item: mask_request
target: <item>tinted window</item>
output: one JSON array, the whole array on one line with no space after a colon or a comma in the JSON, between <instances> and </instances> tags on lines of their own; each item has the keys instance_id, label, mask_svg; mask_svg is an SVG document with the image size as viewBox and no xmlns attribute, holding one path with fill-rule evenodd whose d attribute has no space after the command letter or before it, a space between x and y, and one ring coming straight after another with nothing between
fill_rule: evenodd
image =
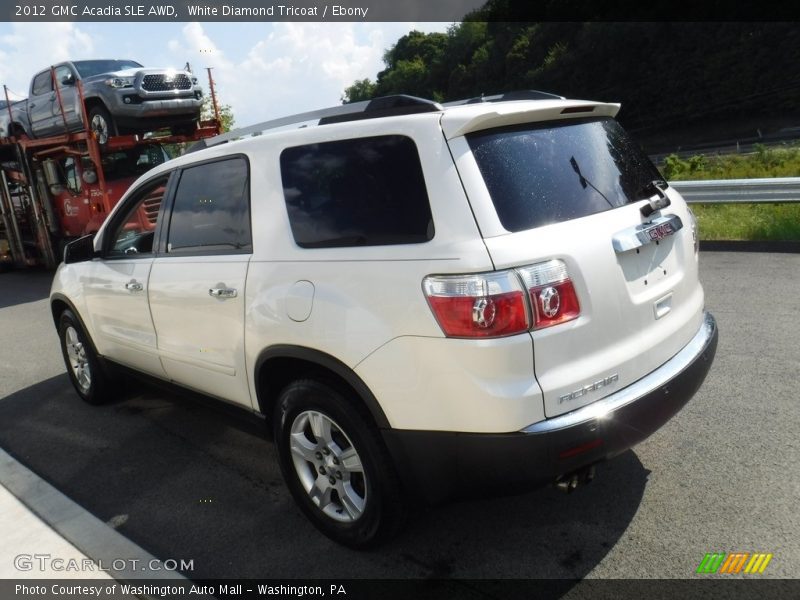
<instances>
[{"instance_id":1,"label":"tinted window","mask_svg":"<svg viewBox=\"0 0 800 600\"><path fill-rule=\"evenodd\" d=\"M45 72L41 73L34 78L32 89L32 95L40 95L48 93L52 90L51 81L51 74L49 70Z\"/></svg>"},{"instance_id":2,"label":"tinted window","mask_svg":"<svg viewBox=\"0 0 800 600\"><path fill-rule=\"evenodd\" d=\"M591 121L552 123L542 126L533 125L484 131L468 135L468 140L504 228L514 232L594 214L651 196L654 192L649 186L650 182L662 178L650 161L612 118Z\"/></svg>"},{"instance_id":3,"label":"tinted window","mask_svg":"<svg viewBox=\"0 0 800 600\"><path fill-rule=\"evenodd\" d=\"M251 250L248 164L244 158L237 158L208 163L185 169L181 173L172 210L168 242L168 252L192 250L234 252Z\"/></svg>"},{"instance_id":4,"label":"tinted window","mask_svg":"<svg viewBox=\"0 0 800 600\"><path fill-rule=\"evenodd\" d=\"M153 250L154 237L161 205L165 193L168 177L162 177L155 181L147 184L134 194L127 203L128 208L112 228L108 239L110 240L106 256L110 258L123 256L132 258L144 254L150 254Z\"/></svg>"},{"instance_id":5,"label":"tinted window","mask_svg":"<svg viewBox=\"0 0 800 600\"><path fill-rule=\"evenodd\" d=\"M280 160L285 200L294 238L298 245L305 248L367 246L426 242L432 238L434 233L427 191L416 147L412 139L402 136L380 136L302 146L283 150Z\"/></svg>"}]
</instances>

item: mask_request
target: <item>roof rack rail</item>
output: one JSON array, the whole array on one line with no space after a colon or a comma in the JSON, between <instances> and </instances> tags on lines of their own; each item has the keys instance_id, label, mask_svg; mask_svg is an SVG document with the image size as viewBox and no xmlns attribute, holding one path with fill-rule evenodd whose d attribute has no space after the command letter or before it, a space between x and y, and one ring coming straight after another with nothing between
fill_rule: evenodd
<instances>
[{"instance_id":1,"label":"roof rack rail","mask_svg":"<svg viewBox=\"0 0 800 600\"><path fill-rule=\"evenodd\" d=\"M522 100L564 100L565 97L547 92L536 90L521 90L486 96L486 95L444 103L444 107L481 103Z\"/></svg>"},{"instance_id":2,"label":"roof rack rail","mask_svg":"<svg viewBox=\"0 0 800 600\"><path fill-rule=\"evenodd\" d=\"M391 95L370 100L363 112L327 116L320 119L319 125L381 117L442 111L443 107L434 101L409 95Z\"/></svg>"},{"instance_id":3,"label":"roof rack rail","mask_svg":"<svg viewBox=\"0 0 800 600\"><path fill-rule=\"evenodd\" d=\"M274 129L315 120L321 125L348 121L427 112L436 112L444 110L442 105L430 100L407 95L392 95L365 101L346 104L288 116L275 119L231 131L221 135L201 140L188 149L187 153L218 145L229 141Z\"/></svg>"}]
</instances>

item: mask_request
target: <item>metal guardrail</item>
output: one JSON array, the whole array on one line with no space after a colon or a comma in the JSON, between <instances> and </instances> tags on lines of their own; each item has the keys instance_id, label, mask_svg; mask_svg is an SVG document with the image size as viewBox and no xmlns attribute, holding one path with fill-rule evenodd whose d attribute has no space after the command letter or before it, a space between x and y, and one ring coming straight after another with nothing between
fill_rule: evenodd
<instances>
[{"instance_id":1,"label":"metal guardrail","mask_svg":"<svg viewBox=\"0 0 800 600\"><path fill-rule=\"evenodd\" d=\"M789 178L732 179L726 180L684 181L669 182L683 197L687 203L710 204L745 203L793 203L800 202L800 176Z\"/></svg>"}]
</instances>

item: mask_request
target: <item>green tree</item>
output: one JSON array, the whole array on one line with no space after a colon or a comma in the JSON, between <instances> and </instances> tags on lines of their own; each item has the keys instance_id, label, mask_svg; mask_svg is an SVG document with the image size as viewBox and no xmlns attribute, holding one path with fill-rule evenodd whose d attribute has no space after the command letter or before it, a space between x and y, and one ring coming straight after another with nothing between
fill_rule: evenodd
<instances>
[{"instance_id":1,"label":"green tree","mask_svg":"<svg viewBox=\"0 0 800 600\"><path fill-rule=\"evenodd\" d=\"M425 34L417 31L413 31L399 39L395 45L385 52L383 60L387 68L378 74L372 97L401 93L436 99L440 99L446 95L447 61L448 34L440 33Z\"/></svg>"},{"instance_id":2,"label":"green tree","mask_svg":"<svg viewBox=\"0 0 800 600\"><path fill-rule=\"evenodd\" d=\"M228 104L219 103L219 99L217 97L219 114L221 125L222 133L232 130L235 123L235 119L232 107ZM210 94L204 97L201 110L201 120L209 120L214 118L215 116L214 110Z\"/></svg>"},{"instance_id":3,"label":"green tree","mask_svg":"<svg viewBox=\"0 0 800 600\"><path fill-rule=\"evenodd\" d=\"M800 77L796 75L800 57L800 28L789 22L614 22L522 22L523 3L517 0L489 0L483 7L444 33L425 34L414 31L400 38L384 55L385 68L369 86L357 82L344 92L359 92L358 99L405 93L446 101L514 90L537 89L571 97L622 103L620 119L652 152L663 152L708 139L744 139L765 131L794 126L800 121ZM560 0L542 0L549 5Z\"/></svg>"},{"instance_id":4,"label":"green tree","mask_svg":"<svg viewBox=\"0 0 800 600\"><path fill-rule=\"evenodd\" d=\"M375 97L375 92L376 84L368 78L355 81L352 85L346 88L340 99L342 103L348 103L368 100Z\"/></svg>"}]
</instances>

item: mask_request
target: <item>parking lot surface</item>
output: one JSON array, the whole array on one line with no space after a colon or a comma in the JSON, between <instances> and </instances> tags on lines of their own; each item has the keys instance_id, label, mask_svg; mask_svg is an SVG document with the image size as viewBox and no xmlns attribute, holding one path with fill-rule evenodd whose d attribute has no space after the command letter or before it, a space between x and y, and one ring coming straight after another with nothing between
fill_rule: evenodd
<instances>
[{"instance_id":1,"label":"parking lot surface","mask_svg":"<svg viewBox=\"0 0 800 600\"><path fill-rule=\"evenodd\" d=\"M800 254L705 252L700 257L707 308L716 316L721 333L715 364L699 393L671 422L642 444L600 467L595 482L569 496L547 488L516 497L477 499L435 508L418 508L401 537L375 551L357 552L341 548L316 532L295 506L281 479L272 445L259 428L209 406L153 388L124 385L115 403L97 408L83 404L72 390L65 372L46 298L52 274L33 271L0 274L0 447L74 501L158 558L194 561L189 578L691 578L706 552L769 552L775 556L763 576L791 578L800 573L800 408L797 401L800 373Z\"/></svg>"}]
</instances>

